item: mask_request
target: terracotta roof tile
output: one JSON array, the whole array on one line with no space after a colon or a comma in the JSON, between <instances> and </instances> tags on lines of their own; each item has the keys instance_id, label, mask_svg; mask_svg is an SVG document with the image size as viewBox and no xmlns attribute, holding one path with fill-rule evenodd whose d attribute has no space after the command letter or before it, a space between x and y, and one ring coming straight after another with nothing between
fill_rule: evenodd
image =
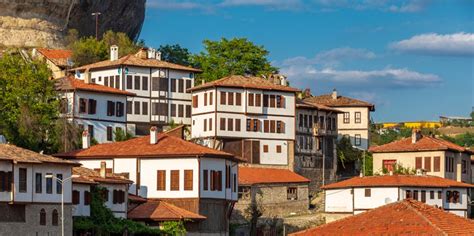
<instances>
[{"instance_id":1,"label":"terracotta roof tile","mask_svg":"<svg viewBox=\"0 0 474 236\"><path fill-rule=\"evenodd\" d=\"M465 152L471 154L472 151L458 145L445 140L440 139L429 136L422 136L417 142L413 143L411 137L406 138L383 145L377 146L373 146L368 150L375 153L382 152L403 152L426 151L435 151L450 150L458 152Z\"/></svg>"},{"instance_id":2,"label":"terracotta roof tile","mask_svg":"<svg viewBox=\"0 0 474 236\"><path fill-rule=\"evenodd\" d=\"M133 202L147 202L147 199L134 194L129 193L128 196L128 200L132 201Z\"/></svg>"},{"instance_id":3,"label":"terracotta roof tile","mask_svg":"<svg viewBox=\"0 0 474 236\"><path fill-rule=\"evenodd\" d=\"M231 159L237 161L242 161L239 159L235 158L232 154L198 145L173 136L161 133L158 136L158 140L157 144L150 144L150 135L136 138L125 141L110 143L105 143L92 146L87 149L82 149L66 153L55 154L54 156L69 158L102 158L129 157L161 157L168 158L204 156Z\"/></svg>"},{"instance_id":4,"label":"terracotta roof tile","mask_svg":"<svg viewBox=\"0 0 474 236\"><path fill-rule=\"evenodd\" d=\"M75 70L83 71L87 69L92 70L106 68L113 68L121 66L133 66L142 67L161 68L165 68L179 70L194 72L203 72L199 69L172 63L160 60L154 59L144 59L140 58L133 54L128 55L113 61L109 60L106 60L87 65L86 65L72 69Z\"/></svg>"},{"instance_id":5,"label":"terracotta roof tile","mask_svg":"<svg viewBox=\"0 0 474 236\"><path fill-rule=\"evenodd\" d=\"M474 229L474 221L444 211L435 207L410 199L409 199L385 205L375 209L326 224L310 229L290 234L292 236L321 235L473 235Z\"/></svg>"},{"instance_id":6,"label":"terracotta roof tile","mask_svg":"<svg viewBox=\"0 0 474 236\"><path fill-rule=\"evenodd\" d=\"M356 187L373 187L394 186L427 187L464 187L469 188L474 187L474 185L464 183L449 179L433 176L425 175L427 176L407 175L385 175L381 176L376 176L356 177L346 180L326 185L321 188L324 189L334 189Z\"/></svg>"},{"instance_id":7,"label":"terracotta roof tile","mask_svg":"<svg viewBox=\"0 0 474 236\"><path fill-rule=\"evenodd\" d=\"M202 220L206 219L206 217L186 210L166 202L155 200L148 200L147 202L140 205L128 212L128 218L134 220L147 220L160 221L181 220L185 219L194 220Z\"/></svg>"},{"instance_id":8,"label":"terracotta roof tile","mask_svg":"<svg viewBox=\"0 0 474 236\"><path fill-rule=\"evenodd\" d=\"M287 169L263 168L249 167L239 166L239 171L238 177L239 185L267 184L278 183L306 183L310 182L310 180Z\"/></svg>"},{"instance_id":9,"label":"terracotta roof tile","mask_svg":"<svg viewBox=\"0 0 474 236\"><path fill-rule=\"evenodd\" d=\"M320 104L325 105L331 107L369 107L371 111L375 110L374 105L370 103L360 100L343 96L337 96L337 99L333 99L331 94L325 94L323 95L306 98L303 100L307 102Z\"/></svg>"},{"instance_id":10,"label":"terracotta roof tile","mask_svg":"<svg viewBox=\"0 0 474 236\"><path fill-rule=\"evenodd\" d=\"M135 96L135 94L133 93L118 89L102 85L91 83L88 84L84 82L85 81L79 79L75 79L72 75L68 77L64 77L59 79L55 81L55 85L57 90L65 91L68 90L75 90L95 92L102 93L118 94L120 95Z\"/></svg>"},{"instance_id":11,"label":"terracotta roof tile","mask_svg":"<svg viewBox=\"0 0 474 236\"><path fill-rule=\"evenodd\" d=\"M210 82L188 89L188 91L194 91L214 87L219 87L242 88L247 88L254 89L269 90L289 92L297 92L300 90L295 88L281 85L277 85L264 78L252 76L232 75Z\"/></svg>"},{"instance_id":12,"label":"terracotta roof tile","mask_svg":"<svg viewBox=\"0 0 474 236\"><path fill-rule=\"evenodd\" d=\"M0 144L0 160L9 160L24 163L40 164L45 163L61 164L74 165L79 166L80 164L72 161L66 160L48 155L44 155L27 149L21 148L11 144Z\"/></svg>"},{"instance_id":13,"label":"terracotta roof tile","mask_svg":"<svg viewBox=\"0 0 474 236\"><path fill-rule=\"evenodd\" d=\"M73 179L73 182L80 183L97 183L118 184L131 184L134 182L132 181L127 179L122 176L116 174L110 173L106 173L106 174L105 178L100 176L100 173L94 170L88 168L82 167L74 167L72 173L75 175L79 175L79 177Z\"/></svg>"},{"instance_id":14,"label":"terracotta roof tile","mask_svg":"<svg viewBox=\"0 0 474 236\"><path fill-rule=\"evenodd\" d=\"M343 111L324 105L312 102L306 101L299 99L297 99L296 102L296 107L298 108L309 109L313 109L322 110L331 111L339 113L343 113Z\"/></svg>"},{"instance_id":15,"label":"terracotta roof tile","mask_svg":"<svg viewBox=\"0 0 474 236\"><path fill-rule=\"evenodd\" d=\"M72 50L55 49L41 48L36 50L53 63L57 66L61 67L65 67L68 66L67 61L67 59L72 57Z\"/></svg>"}]
</instances>

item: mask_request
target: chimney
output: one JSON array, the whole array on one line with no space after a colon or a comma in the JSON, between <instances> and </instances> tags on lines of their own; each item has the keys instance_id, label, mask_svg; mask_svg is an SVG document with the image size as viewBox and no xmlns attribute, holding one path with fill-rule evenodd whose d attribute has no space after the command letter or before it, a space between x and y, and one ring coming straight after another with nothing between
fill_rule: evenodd
<instances>
[{"instance_id":1,"label":"chimney","mask_svg":"<svg viewBox=\"0 0 474 236\"><path fill-rule=\"evenodd\" d=\"M161 61L162 60L161 55L162 57L162 53L160 51L156 51L155 58L157 60Z\"/></svg>"},{"instance_id":2,"label":"chimney","mask_svg":"<svg viewBox=\"0 0 474 236\"><path fill-rule=\"evenodd\" d=\"M412 132L412 144L414 144L421 139L421 131L417 129L413 129Z\"/></svg>"},{"instance_id":3,"label":"chimney","mask_svg":"<svg viewBox=\"0 0 474 236\"><path fill-rule=\"evenodd\" d=\"M145 48L141 48L135 55L137 57L141 59L147 59L147 51L149 51Z\"/></svg>"},{"instance_id":4,"label":"chimney","mask_svg":"<svg viewBox=\"0 0 474 236\"><path fill-rule=\"evenodd\" d=\"M458 182L462 182L462 167L461 163L457 163L456 166L456 181Z\"/></svg>"},{"instance_id":5,"label":"chimney","mask_svg":"<svg viewBox=\"0 0 474 236\"><path fill-rule=\"evenodd\" d=\"M90 147L90 143L91 141L90 136L88 130L84 130L82 133L82 149L88 149Z\"/></svg>"},{"instance_id":6,"label":"chimney","mask_svg":"<svg viewBox=\"0 0 474 236\"><path fill-rule=\"evenodd\" d=\"M110 61L113 61L118 60L118 46L116 45L112 45L110 48Z\"/></svg>"},{"instance_id":7,"label":"chimney","mask_svg":"<svg viewBox=\"0 0 474 236\"><path fill-rule=\"evenodd\" d=\"M149 49L148 47L147 58L150 59L155 59L156 57L156 49L150 47Z\"/></svg>"},{"instance_id":8,"label":"chimney","mask_svg":"<svg viewBox=\"0 0 474 236\"><path fill-rule=\"evenodd\" d=\"M86 69L84 72L84 83L89 84L91 83L91 75L89 71L89 69Z\"/></svg>"},{"instance_id":9,"label":"chimney","mask_svg":"<svg viewBox=\"0 0 474 236\"><path fill-rule=\"evenodd\" d=\"M310 88L306 88L304 91L304 98L308 98L311 97L311 92Z\"/></svg>"},{"instance_id":10,"label":"chimney","mask_svg":"<svg viewBox=\"0 0 474 236\"><path fill-rule=\"evenodd\" d=\"M288 84L286 76L280 75L280 79L282 87L283 86L288 86Z\"/></svg>"},{"instance_id":11,"label":"chimney","mask_svg":"<svg viewBox=\"0 0 474 236\"><path fill-rule=\"evenodd\" d=\"M335 89L333 89L332 94L331 96L333 100L337 100L337 95L338 97L337 93L337 90Z\"/></svg>"},{"instance_id":12,"label":"chimney","mask_svg":"<svg viewBox=\"0 0 474 236\"><path fill-rule=\"evenodd\" d=\"M158 141L158 133L157 128L156 126L152 126L150 129L150 144L152 144L152 145L157 143Z\"/></svg>"},{"instance_id":13,"label":"chimney","mask_svg":"<svg viewBox=\"0 0 474 236\"><path fill-rule=\"evenodd\" d=\"M106 178L106 163L105 161L101 161L100 164L100 177L105 178Z\"/></svg>"}]
</instances>

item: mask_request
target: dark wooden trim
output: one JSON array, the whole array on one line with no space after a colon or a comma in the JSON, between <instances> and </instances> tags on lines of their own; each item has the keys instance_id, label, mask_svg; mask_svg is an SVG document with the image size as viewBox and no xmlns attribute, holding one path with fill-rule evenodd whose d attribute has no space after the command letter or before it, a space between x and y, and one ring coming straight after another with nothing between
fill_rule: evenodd
<instances>
[{"instance_id":1,"label":"dark wooden trim","mask_svg":"<svg viewBox=\"0 0 474 236\"><path fill-rule=\"evenodd\" d=\"M127 122L125 121L120 121L106 120L102 119L90 118L84 118L75 116L71 118L75 119L86 120L94 121L105 122L114 123L118 123L127 124ZM124 115L125 117L125 114Z\"/></svg>"},{"instance_id":2,"label":"dark wooden trim","mask_svg":"<svg viewBox=\"0 0 474 236\"><path fill-rule=\"evenodd\" d=\"M233 114L239 114L247 116L257 116L274 117L284 117L295 118L294 116L288 115L271 114L257 113L236 112L224 111L215 111L217 110L217 106L214 111L204 112L193 114L191 115L194 116L203 115L216 113Z\"/></svg>"},{"instance_id":3,"label":"dark wooden trim","mask_svg":"<svg viewBox=\"0 0 474 236\"><path fill-rule=\"evenodd\" d=\"M284 141L294 141L294 139L286 139L268 138L259 138L253 137L229 136L223 136L217 135L219 136L202 136L194 139L216 138L217 139L234 139L251 140L257 140L255 141L262 140L267 140ZM259 133L265 134L266 133L260 132L256 132ZM254 132L252 131L247 131L250 132ZM247 132L246 130L245 132Z\"/></svg>"}]
</instances>

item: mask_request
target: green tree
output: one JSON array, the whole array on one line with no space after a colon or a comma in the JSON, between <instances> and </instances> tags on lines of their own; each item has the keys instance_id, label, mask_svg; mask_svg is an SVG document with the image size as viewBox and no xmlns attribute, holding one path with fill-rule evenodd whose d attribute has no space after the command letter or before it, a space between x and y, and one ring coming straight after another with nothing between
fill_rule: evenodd
<instances>
[{"instance_id":1,"label":"green tree","mask_svg":"<svg viewBox=\"0 0 474 236\"><path fill-rule=\"evenodd\" d=\"M345 137L343 137L338 141L337 146L337 151L338 161L344 169L345 167L345 163L348 162L353 162L362 159L362 151L355 148L352 145L349 138Z\"/></svg>"},{"instance_id":2,"label":"green tree","mask_svg":"<svg viewBox=\"0 0 474 236\"><path fill-rule=\"evenodd\" d=\"M157 51L161 52L161 57L163 61L165 61L182 65L190 66L190 60L191 54L188 50L187 48L183 48L178 44L170 45L166 44L168 45L161 45Z\"/></svg>"},{"instance_id":3,"label":"green tree","mask_svg":"<svg viewBox=\"0 0 474 236\"><path fill-rule=\"evenodd\" d=\"M114 32L110 30L104 33L101 41L106 45L107 49L107 57L109 56L110 52L109 48L113 45L117 45L119 48L119 57L123 57L123 56L135 53L141 48L145 46L143 41L139 41L139 43L136 43L131 40L125 33L121 32Z\"/></svg>"},{"instance_id":4,"label":"green tree","mask_svg":"<svg viewBox=\"0 0 474 236\"><path fill-rule=\"evenodd\" d=\"M121 141L125 141L130 139L133 138L133 134L130 133L122 129L116 129L114 132L114 139L116 142Z\"/></svg>"},{"instance_id":5,"label":"green tree","mask_svg":"<svg viewBox=\"0 0 474 236\"><path fill-rule=\"evenodd\" d=\"M256 45L247 39L245 38L237 38L229 39L223 38L219 41L204 40L204 51L192 57L192 62L194 66L203 70L203 73L197 76L198 81L203 80L207 82L219 79L229 75L243 75L247 74L259 76L260 75L276 72L277 68L273 67L267 58L269 52L262 46Z\"/></svg>"},{"instance_id":6,"label":"green tree","mask_svg":"<svg viewBox=\"0 0 474 236\"><path fill-rule=\"evenodd\" d=\"M38 61L25 61L22 57L17 54L9 55L7 52L0 60L0 102L0 125L3 134L10 143L35 151L44 151L48 153L54 152L54 144L55 122L59 113L57 94L54 87L54 82L49 80L51 73L45 64Z\"/></svg>"}]
</instances>

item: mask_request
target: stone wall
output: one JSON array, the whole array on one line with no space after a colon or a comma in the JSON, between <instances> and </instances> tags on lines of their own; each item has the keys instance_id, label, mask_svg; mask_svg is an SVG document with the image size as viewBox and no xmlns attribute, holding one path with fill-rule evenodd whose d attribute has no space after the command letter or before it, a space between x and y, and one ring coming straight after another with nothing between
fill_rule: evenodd
<instances>
[{"instance_id":1,"label":"stone wall","mask_svg":"<svg viewBox=\"0 0 474 236\"><path fill-rule=\"evenodd\" d=\"M61 204L26 204L25 207L25 217L24 222L0 222L0 235L8 236L12 235L16 236L25 235L52 236L61 235ZM65 236L72 236L72 205L64 205L65 215L64 221L65 229ZM52 213L55 208L59 214L58 223L57 227L52 225ZM46 213L46 225L40 225L40 213L41 209L45 209ZM0 214L8 214L8 212L3 212ZM3 204L8 204L6 203L0 203Z\"/></svg>"}]
</instances>

